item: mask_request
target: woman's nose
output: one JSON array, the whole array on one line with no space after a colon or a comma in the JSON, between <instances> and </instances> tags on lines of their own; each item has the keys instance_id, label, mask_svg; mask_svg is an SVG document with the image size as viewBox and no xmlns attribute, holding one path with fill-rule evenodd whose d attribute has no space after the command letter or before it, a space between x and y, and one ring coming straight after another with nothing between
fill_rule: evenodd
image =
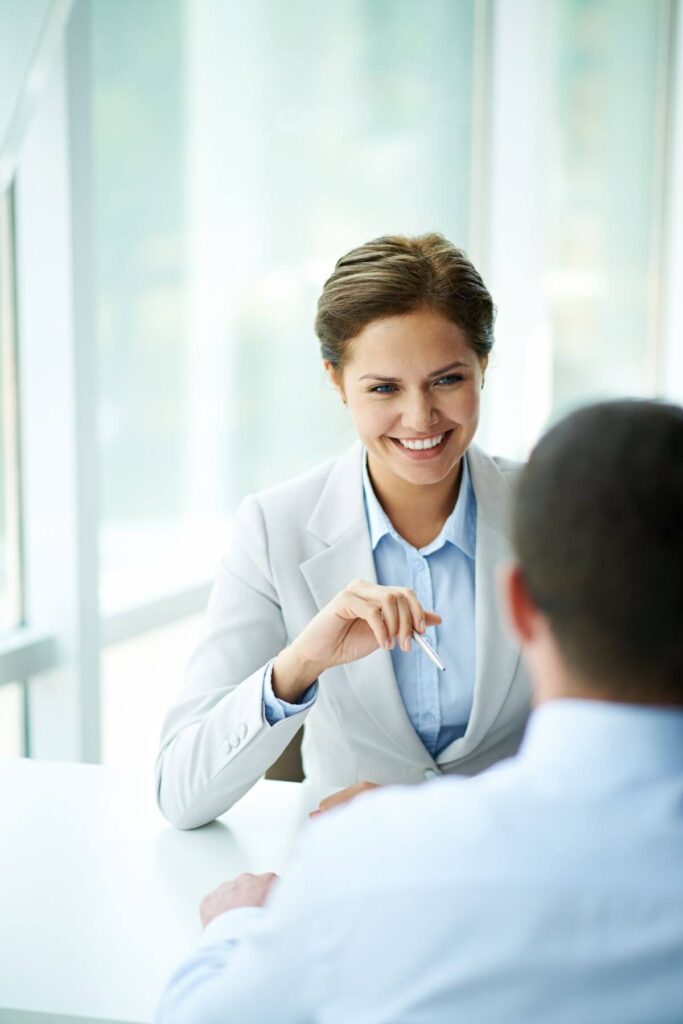
<instances>
[{"instance_id":1,"label":"woman's nose","mask_svg":"<svg viewBox=\"0 0 683 1024\"><path fill-rule=\"evenodd\" d=\"M404 427L418 434L427 433L435 424L438 419L438 413L434 408L431 401L431 395L421 394L408 397L403 414L403 421Z\"/></svg>"}]
</instances>

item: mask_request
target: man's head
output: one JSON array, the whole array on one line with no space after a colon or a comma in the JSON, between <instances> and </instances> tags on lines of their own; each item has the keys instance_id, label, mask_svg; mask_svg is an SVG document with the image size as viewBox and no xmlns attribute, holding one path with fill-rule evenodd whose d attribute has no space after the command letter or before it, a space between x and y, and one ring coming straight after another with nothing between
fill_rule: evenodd
<instances>
[{"instance_id":1,"label":"man's head","mask_svg":"<svg viewBox=\"0 0 683 1024\"><path fill-rule=\"evenodd\" d=\"M513 541L519 564L504 579L510 621L524 645L539 701L560 696L579 696L645 704L683 705L683 407L634 400L600 404L575 412L550 430L537 445L521 476L514 509Z\"/></svg>"}]
</instances>

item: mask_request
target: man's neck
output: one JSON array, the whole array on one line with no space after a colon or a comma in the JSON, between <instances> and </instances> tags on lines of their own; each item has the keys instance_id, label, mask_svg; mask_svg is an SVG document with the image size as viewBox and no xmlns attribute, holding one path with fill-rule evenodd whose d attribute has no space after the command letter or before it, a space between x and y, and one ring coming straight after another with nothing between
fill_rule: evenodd
<instances>
[{"instance_id":1,"label":"man's neck","mask_svg":"<svg viewBox=\"0 0 683 1024\"><path fill-rule=\"evenodd\" d=\"M548 672L542 682L534 683L533 705L538 706L556 700L568 699L658 708L668 707L683 710L683 703L676 695L668 693L653 684L636 685L627 683L620 688L618 683L609 683L596 679L589 679L572 673L568 670ZM533 674L536 681L537 669Z\"/></svg>"}]
</instances>

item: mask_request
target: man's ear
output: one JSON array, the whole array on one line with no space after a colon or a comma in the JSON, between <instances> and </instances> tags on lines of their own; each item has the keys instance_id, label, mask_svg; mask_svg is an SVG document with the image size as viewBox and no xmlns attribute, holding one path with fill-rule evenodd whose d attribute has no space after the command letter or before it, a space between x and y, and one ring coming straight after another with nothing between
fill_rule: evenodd
<instances>
[{"instance_id":1,"label":"man's ear","mask_svg":"<svg viewBox=\"0 0 683 1024\"><path fill-rule=\"evenodd\" d=\"M520 566L515 563L500 566L497 571L499 598L506 621L520 644L523 645L533 639L536 633L536 622L539 612L529 592Z\"/></svg>"},{"instance_id":2,"label":"man's ear","mask_svg":"<svg viewBox=\"0 0 683 1024\"><path fill-rule=\"evenodd\" d=\"M342 402L346 405L346 398L343 387L341 376L329 360L323 360L324 368L333 386L337 391Z\"/></svg>"}]
</instances>

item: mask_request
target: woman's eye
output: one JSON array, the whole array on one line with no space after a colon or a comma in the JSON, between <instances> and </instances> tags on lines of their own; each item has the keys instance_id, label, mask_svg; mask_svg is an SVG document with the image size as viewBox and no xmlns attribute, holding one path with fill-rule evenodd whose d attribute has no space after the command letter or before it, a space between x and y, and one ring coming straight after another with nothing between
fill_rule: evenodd
<instances>
[{"instance_id":1,"label":"woman's eye","mask_svg":"<svg viewBox=\"0 0 683 1024\"><path fill-rule=\"evenodd\" d=\"M387 383L370 387L368 392L376 394L385 395L394 393L398 390L396 385L391 383ZM448 386L459 383L465 379L463 375L459 374L448 374L433 382L437 385Z\"/></svg>"}]
</instances>

